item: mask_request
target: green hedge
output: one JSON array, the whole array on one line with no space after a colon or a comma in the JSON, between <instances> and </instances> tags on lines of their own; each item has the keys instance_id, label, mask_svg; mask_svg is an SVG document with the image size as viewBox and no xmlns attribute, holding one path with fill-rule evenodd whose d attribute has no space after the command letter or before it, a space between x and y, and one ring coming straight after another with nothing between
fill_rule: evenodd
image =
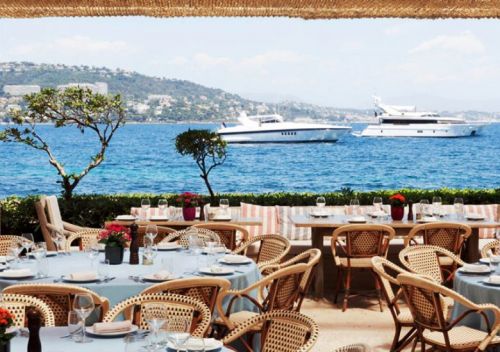
<instances>
[{"instance_id":1,"label":"green hedge","mask_svg":"<svg viewBox=\"0 0 500 352\"><path fill-rule=\"evenodd\" d=\"M158 199L166 197L171 205L175 202L176 195L172 194L159 195L155 194L118 194L114 195L75 195L71 202L66 202L60 198L59 203L63 219L72 223L92 227L101 227L106 220L112 219L119 214L128 214L132 206L140 206L141 198L150 198L153 205L157 204ZM373 196L380 196L384 197L384 203L388 203L388 197L397 192L404 194L408 199L415 202L425 198L431 200L433 196L437 195L441 196L444 204L452 204L455 197L462 197L466 204L493 204L500 203L500 189L468 190L456 190L450 189L428 190L403 189L398 191L390 190L367 192L355 192L350 189L344 189L338 192L320 194L325 197L328 205L345 205L356 195L362 205L372 204ZM9 197L0 201L2 207L1 222L1 234L19 234L25 232L33 232L40 236L38 223L34 203L40 196L28 196L23 198L19 197ZM217 195L217 199L222 198L228 198L231 205L235 206L242 202L264 205L294 205L298 206L313 205L319 194L309 193L291 193L279 192L277 193L251 194L223 194Z\"/></svg>"}]
</instances>

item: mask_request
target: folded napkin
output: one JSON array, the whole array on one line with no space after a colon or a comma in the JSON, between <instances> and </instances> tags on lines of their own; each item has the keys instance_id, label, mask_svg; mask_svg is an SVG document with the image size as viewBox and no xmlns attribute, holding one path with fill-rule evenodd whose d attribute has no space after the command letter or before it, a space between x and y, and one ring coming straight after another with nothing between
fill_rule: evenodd
<instances>
[{"instance_id":1,"label":"folded napkin","mask_svg":"<svg viewBox=\"0 0 500 352\"><path fill-rule=\"evenodd\" d=\"M247 262L248 260L249 259L245 256L239 255L225 255L223 258L224 261L228 263L238 263Z\"/></svg>"},{"instance_id":2,"label":"folded napkin","mask_svg":"<svg viewBox=\"0 0 500 352\"><path fill-rule=\"evenodd\" d=\"M210 272L213 273L220 273L225 271L226 270L222 267L217 265L212 265L209 269Z\"/></svg>"},{"instance_id":3,"label":"folded napkin","mask_svg":"<svg viewBox=\"0 0 500 352\"><path fill-rule=\"evenodd\" d=\"M363 216L353 216L348 220L350 221L359 222L366 221L365 217Z\"/></svg>"},{"instance_id":4,"label":"folded napkin","mask_svg":"<svg viewBox=\"0 0 500 352\"><path fill-rule=\"evenodd\" d=\"M165 270L161 270L161 271L154 273L153 276L155 279L162 280L166 280L170 278L172 274L169 271Z\"/></svg>"},{"instance_id":5,"label":"folded napkin","mask_svg":"<svg viewBox=\"0 0 500 352\"><path fill-rule=\"evenodd\" d=\"M100 323L95 323L93 326L93 331L96 333L100 333L102 334L120 332L127 332L131 330L132 325L131 321L127 320L127 321L106 322Z\"/></svg>"},{"instance_id":6,"label":"folded napkin","mask_svg":"<svg viewBox=\"0 0 500 352\"><path fill-rule=\"evenodd\" d=\"M96 272L88 271L86 272L78 272L69 274L68 277L69 278L73 280L89 281L98 279L97 278L97 274Z\"/></svg>"},{"instance_id":7,"label":"folded napkin","mask_svg":"<svg viewBox=\"0 0 500 352\"><path fill-rule=\"evenodd\" d=\"M488 266L479 264L469 264L465 263L462 267L464 271L473 272L486 272L490 271L490 268Z\"/></svg>"},{"instance_id":8,"label":"folded napkin","mask_svg":"<svg viewBox=\"0 0 500 352\"><path fill-rule=\"evenodd\" d=\"M177 242L162 242L158 244L157 247L161 249L162 248L174 248L179 246Z\"/></svg>"},{"instance_id":9,"label":"folded napkin","mask_svg":"<svg viewBox=\"0 0 500 352\"><path fill-rule=\"evenodd\" d=\"M2 276L7 277L17 277L28 276L33 274L31 270L29 269L10 269L2 272Z\"/></svg>"},{"instance_id":10,"label":"folded napkin","mask_svg":"<svg viewBox=\"0 0 500 352\"><path fill-rule=\"evenodd\" d=\"M500 275L491 275L489 278L489 282L495 284L500 284Z\"/></svg>"},{"instance_id":11,"label":"folded napkin","mask_svg":"<svg viewBox=\"0 0 500 352\"><path fill-rule=\"evenodd\" d=\"M433 216L425 216L421 219L424 221L436 221L437 219Z\"/></svg>"},{"instance_id":12,"label":"folded napkin","mask_svg":"<svg viewBox=\"0 0 500 352\"><path fill-rule=\"evenodd\" d=\"M222 342L219 341L213 338L206 338L202 340L206 351L215 349L222 346ZM202 350L199 348L204 346L200 346L200 340L196 339L190 339L183 345L183 349L189 350L191 349L198 350Z\"/></svg>"}]
</instances>

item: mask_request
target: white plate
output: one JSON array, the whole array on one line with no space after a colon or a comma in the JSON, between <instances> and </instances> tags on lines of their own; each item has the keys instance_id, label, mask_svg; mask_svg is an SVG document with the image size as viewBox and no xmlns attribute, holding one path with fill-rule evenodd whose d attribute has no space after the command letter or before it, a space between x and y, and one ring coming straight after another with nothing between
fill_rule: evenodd
<instances>
[{"instance_id":1,"label":"white plate","mask_svg":"<svg viewBox=\"0 0 500 352\"><path fill-rule=\"evenodd\" d=\"M490 264L490 258L480 258L479 261L481 263L486 264Z\"/></svg>"},{"instance_id":2,"label":"white plate","mask_svg":"<svg viewBox=\"0 0 500 352\"><path fill-rule=\"evenodd\" d=\"M234 274L235 271L233 270L234 269L221 267L217 272L213 272L210 267L203 267L199 269L200 274L201 273L211 275L229 275Z\"/></svg>"},{"instance_id":3,"label":"white plate","mask_svg":"<svg viewBox=\"0 0 500 352\"><path fill-rule=\"evenodd\" d=\"M0 271L2 271L8 268L8 266L4 264L0 264Z\"/></svg>"},{"instance_id":4,"label":"white plate","mask_svg":"<svg viewBox=\"0 0 500 352\"><path fill-rule=\"evenodd\" d=\"M47 257L52 257L57 256L57 252L55 251L47 251L46 256ZM28 255L33 258L34 258L34 255L31 253Z\"/></svg>"},{"instance_id":5,"label":"white plate","mask_svg":"<svg viewBox=\"0 0 500 352\"><path fill-rule=\"evenodd\" d=\"M118 215L115 219L115 220L122 221L135 221L136 219L136 217L131 215Z\"/></svg>"},{"instance_id":6,"label":"white plate","mask_svg":"<svg viewBox=\"0 0 500 352\"><path fill-rule=\"evenodd\" d=\"M438 219L434 217L423 217L425 218L418 219L417 222L420 223L425 223L434 222L438 221Z\"/></svg>"},{"instance_id":7,"label":"white plate","mask_svg":"<svg viewBox=\"0 0 500 352\"><path fill-rule=\"evenodd\" d=\"M365 217L353 217L346 220L350 223L366 223L367 221Z\"/></svg>"},{"instance_id":8,"label":"white plate","mask_svg":"<svg viewBox=\"0 0 500 352\"><path fill-rule=\"evenodd\" d=\"M160 246L158 243L157 247L158 251L171 251L183 248L183 246L179 244L168 246Z\"/></svg>"},{"instance_id":9,"label":"white plate","mask_svg":"<svg viewBox=\"0 0 500 352\"><path fill-rule=\"evenodd\" d=\"M93 326L89 326L85 328L86 332L87 333L92 336L97 337L114 337L118 338L119 337L123 337L129 334L137 332L139 326L135 325L131 325L131 327L129 331L125 332L121 332L103 333L97 333L93 331Z\"/></svg>"},{"instance_id":10,"label":"white plate","mask_svg":"<svg viewBox=\"0 0 500 352\"><path fill-rule=\"evenodd\" d=\"M35 276L34 272L28 275L17 276L9 275L5 275L5 272L0 272L0 278L4 279L13 280L19 280L31 278Z\"/></svg>"},{"instance_id":11,"label":"white plate","mask_svg":"<svg viewBox=\"0 0 500 352\"><path fill-rule=\"evenodd\" d=\"M216 215L210 220L217 221L229 221L233 218L229 215Z\"/></svg>"},{"instance_id":12,"label":"white plate","mask_svg":"<svg viewBox=\"0 0 500 352\"><path fill-rule=\"evenodd\" d=\"M489 269L485 271L467 270L466 270L462 267L457 270L457 271L464 274L490 274L491 272L492 271L488 268Z\"/></svg>"},{"instance_id":13,"label":"white plate","mask_svg":"<svg viewBox=\"0 0 500 352\"><path fill-rule=\"evenodd\" d=\"M481 220L485 220L485 217L483 215L475 214L468 214L466 217L467 220L477 221Z\"/></svg>"},{"instance_id":14,"label":"white plate","mask_svg":"<svg viewBox=\"0 0 500 352\"><path fill-rule=\"evenodd\" d=\"M309 214L313 217L329 217L330 215L330 213L325 211L321 212L317 211L316 212L312 212Z\"/></svg>"},{"instance_id":15,"label":"white plate","mask_svg":"<svg viewBox=\"0 0 500 352\"><path fill-rule=\"evenodd\" d=\"M224 257L219 259L219 262L230 265L234 265L247 264L251 263L253 261L251 259L245 256L237 256L241 258L241 260L237 261L227 261ZM235 255L234 257L236 257Z\"/></svg>"},{"instance_id":16,"label":"white plate","mask_svg":"<svg viewBox=\"0 0 500 352\"><path fill-rule=\"evenodd\" d=\"M208 351L206 352L222 349L223 345L222 341L217 340L213 339L204 339L204 341L210 341L210 345L205 347L205 351ZM167 346L167 350L168 352L177 351L176 347L170 342L168 342ZM186 351L187 349L180 348L179 351Z\"/></svg>"},{"instance_id":17,"label":"white plate","mask_svg":"<svg viewBox=\"0 0 500 352\"><path fill-rule=\"evenodd\" d=\"M166 279L159 279L154 277L153 274L149 274L151 275L146 275L141 278L145 281L152 282L163 282L178 279L179 277L178 275L172 274Z\"/></svg>"},{"instance_id":18,"label":"white plate","mask_svg":"<svg viewBox=\"0 0 500 352\"><path fill-rule=\"evenodd\" d=\"M214 253L217 253L215 254L224 253L228 253L232 252L228 249L220 249ZM208 253L207 251L207 247L203 247L205 248L202 248L202 252L203 254L207 254ZM221 248L223 247L218 247Z\"/></svg>"},{"instance_id":19,"label":"white plate","mask_svg":"<svg viewBox=\"0 0 500 352\"><path fill-rule=\"evenodd\" d=\"M4 263L14 260L14 257L12 256L0 256L0 263Z\"/></svg>"},{"instance_id":20,"label":"white plate","mask_svg":"<svg viewBox=\"0 0 500 352\"><path fill-rule=\"evenodd\" d=\"M64 276L62 279L62 281L66 282L75 283L90 283L99 281L99 279L98 278L90 280L73 279L67 276Z\"/></svg>"},{"instance_id":21,"label":"white plate","mask_svg":"<svg viewBox=\"0 0 500 352\"><path fill-rule=\"evenodd\" d=\"M170 219L166 216L151 216L149 219L149 220L154 221L167 221Z\"/></svg>"},{"instance_id":22,"label":"white plate","mask_svg":"<svg viewBox=\"0 0 500 352\"><path fill-rule=\"evenodd\" d=\"M500 283L498 283L490 282L489 279L485 279L487 280L483 280L482 282L487 285L496 286L500 286Z\"/></svg>"}]
</instances>

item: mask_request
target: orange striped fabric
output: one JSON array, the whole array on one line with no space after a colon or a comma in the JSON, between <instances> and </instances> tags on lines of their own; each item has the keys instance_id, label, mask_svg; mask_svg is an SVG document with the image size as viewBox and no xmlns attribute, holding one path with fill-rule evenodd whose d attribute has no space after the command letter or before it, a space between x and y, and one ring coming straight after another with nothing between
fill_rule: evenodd
<instances>
[{"instance_id":1,"label":"orange striped fabric","mask_svg":"<svg viewBox=\"0 0 500 352\"><path fill-rule=\"evenodd\" d=\"M493 221L499 221L498 216L498 204L490 204L486 205L464 205L464 211L466 215L476 214L484 216L486 220ZM495 228L480 228L479 231L479 237L482 239L486 239L495 238L495 234L496 230Z\"/></svg>"},{"instance_id":2,"label":"orange striped fabric","mask_svg":"<svg viewBox=\"0 0 500 352\"><path fill-rule=\"evenodd\" d=\"M251 204L245 203L241 203L241 214L242 218L262 218L262 226L246 226L249 232L250 237L265 234L276 234L278 229L277 211L275 206L262 206Z\"/></svg>"}]
</instances>

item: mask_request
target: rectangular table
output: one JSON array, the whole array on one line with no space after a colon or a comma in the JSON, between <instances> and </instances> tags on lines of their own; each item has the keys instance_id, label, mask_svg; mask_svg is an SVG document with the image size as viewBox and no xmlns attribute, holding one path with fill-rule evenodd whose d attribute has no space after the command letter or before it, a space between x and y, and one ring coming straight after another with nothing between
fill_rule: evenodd
<instances>
[{"instance_id":1,"label":"rectangular table","mask_svg":"<svg viewBox=\"0 0 500 352\"><path fill-rule=\"evenodd\" d=\"M332 235L333 230L344 225L350 224L348 220L349 216L343 215L332 215L328 217L320 218L311 217L310 215L292 215L290 219L296 227L307 227L311 228L311 247L320 249L323 252L323 237ZM493 221L478 221L458 220L455 218L446 217L439 221L446 222L455 222L465 224L472 228L472 233L467 240L463 254L464 260L471 262L475 262L479 260L479 228L493 228L500 227L500 223ZM384 224L393 227L396 231L397 237L402 238L406 236L411 229L420 223L413 221L401 220L403 221L383 220L372 220L368 218L368 224ZM323 297L324 293L324 265L323 258L321 258L314 280L313 287L313 295L317 297Z\"/></svg>"},{"instance_id":2,"label":"rectangular table","mask_svg":"<svg viewBox=\"0 0 500 352\"><path fill-rule=\"evenodd\" d=\"M134 222L139 226L146 226L152 224L160 226L164 226L176 228L184 228L192 226L198 224L209 222L216 222L234 224L244 226L262 226L262 218L257 218L235 217L228 221L199 221L201 220L186 221L182 219L177 219L156 221L148 220L117 220L107 221L105 224L106 226L110 224L119 224L125 226L131 226Z\"/></svg>"}]
</instances>

